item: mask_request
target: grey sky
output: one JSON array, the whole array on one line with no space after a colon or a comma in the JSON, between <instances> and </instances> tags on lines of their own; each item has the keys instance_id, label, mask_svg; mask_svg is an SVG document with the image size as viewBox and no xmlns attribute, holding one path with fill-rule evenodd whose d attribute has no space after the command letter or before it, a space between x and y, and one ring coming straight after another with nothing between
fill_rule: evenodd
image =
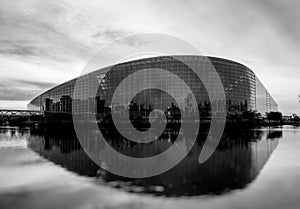
<instances>
[{"instance_id":1,"label":"grey sky","mask_svg":"<svg viewBox=\"0 0 300 209\"><path fill-rule=\"evenodd\" d=\"M229 0L215 1L194 0L186 1L181 0L149 1L138 0L134 1L84 1L74 0L70 1L62 0L47 1L41 0L12 1L8 0L2 0L0 4L0 70L0 107L9 105L23 107L30 98L51 86L78 76L90 57L102 46L112 40L132 33L155 32L173 35L188 41L198 47L205 55L216 56L231 59L245 64L254 71L278 103L281 111L285 113L300 112L300 105L298 101L300 75L299 71L300 61L300 25L298 21L300 17L300 2L296 0L281 1L277 0Z\"/></svg>"}]
</instances>

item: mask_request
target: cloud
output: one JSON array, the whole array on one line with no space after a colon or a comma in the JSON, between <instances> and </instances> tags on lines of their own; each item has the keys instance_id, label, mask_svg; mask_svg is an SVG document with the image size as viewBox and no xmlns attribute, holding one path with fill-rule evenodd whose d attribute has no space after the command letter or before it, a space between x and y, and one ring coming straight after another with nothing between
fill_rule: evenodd
<instances>
[{"instance_id":1,"label":"cloud","mask_svg":"<svg viewBox=\"0 0 300 209\"><path fill-rule=\"evenodd\" d=\"M112 41L116 39L124 36L129 34L129 33L123 30L118 30L114 29L116 30L110 29L101 29L103 30L98 31L93 35L92 36L92 37L98 39L96 38L100 38L102 40Z\"/></svg>"},{"instance_id":2,"label":"cloud","mask_svg":"<svg viewBox=\"0 0 300 209\"><path fill-rule=\"evenodd\" d=\"M23 4L19 2L15 3L7 2L12 5L4 7L4 4L0 5L0 30L4 32L0 36L0 40L1 46L0 55L9 56L15 56L25 58L30 62L32 58L49 59L68 62L85 57L89 56L91 45L89 45L89 40L85 33L84 26L85 24L83 19L81 22L77 19L79 14L69 9L65 3L43 3L30 0L28 4Z\"/></svg>"},{"instance_id":3,"label":"cloud","mask_svg":"<svg viewBox=\"0 0 300 209\"><path fill-rule=\"evenodd\" d=\"M26 86L33 87L40 89L45 89L56 86L57 85L58 85L57 83L49 82L34 81L24 80L13 80L11 81L16 82L22 85L22 86Z\"/></svg>"},{"instance_id":4,"label":"cloud","mask_svg":"<svg viewBox=\"0 0 300 209\"><path fill-rule=\"evenodd\" d=\"M36 96L36 95L41 92L37 90L29 90L31 91L21 89L11 88L0 88L0 100L20 101L22 101L29 100Z\"/></svg>"},{"instance_id":5,"label":"cloud","mask_svg":"<svg viewBox=\"0 0 300 209\"><path fill-rule=\"evenodd\" d=\"M156 39L156 36L152 37L151 38L151 34L145 34L145 36L132 36L125 38L127 39L122 39L117 42L125 46L130 47L137 48L143 45L152 44L154 44L160 41Z\"/></svg>"},{"instance_id":6,"label":"cloud","mask_svg":"<svg viewBox=\"0 0 300 209\"><path fill-rule=\"evenodd\" d=\"M56 83L48 82L33 81L23 80L17 80L11 79L13 80L4 81L3 80L1 85L0 83L0 100L22 101L24 101L29 100L41 93L47 89L56 85L58 85Z\"/></svg>"},{"instance_id":7,"label":"cloud","mask_svg":"<svg viewBox=\"0 0 300 209\"><path fill-rule=\"evenodd\" d=\"M3 0L0 5L0 65L1 69L9 69L10 71L0 72L1 80L11 79L11 83L23 83L18 90L31 91L28 89L44 89L48 86L30 87L23 82L12 81L29 77L33 80L61 82L77 76L90 57L103 45L115 39L131 34L156 32L177 36L192 43L207 55L222 57L240 62L250 67L259 77L268 89L282 105L283 109L292 111L297 106L292 107L281 101L288 100L287 96L298 95L300 56L300 30L298 22L300 18L300 2L296 0L281 1L277 0L239 0L209 1L193 0L189 1L173 0L161 1L155 4L148 0L130 1L125 4L113 0L83 1L76 0L72 1L61 0L47 1L36 0L20 1ZM145 41L132 39L122 44L126 47L140 47ZM278 94L284 88L290 91L285 97L284 93ZM6 92L5 95L12 95L8 98L13 99L13 93ZM103 60L114 60L110 57L104 57ZM24 98L31 97L26 92ZM17 90L13 86L9 85L12 89Z\"/></svg>"},{"instance_id":8,"label":"cloud","mask_svg":"<svg viewBox=\"0 0 300 209\"><path fill-rule=\"evenodd\" d=\"M269 21L277 32L281 35L283 39L289 39L293 44L300 45L300 27L298 21L300 18L299 8L300 6L300 2L296 0L289 0L285 1L275 0L266 0L264 1L257 0L253 1L248 2L254 5L255 9L259 10L264 17L267 17Z\"/></svg>"},{"instance_id":9,"label":"cloud","mask_svg":"<svg viewBox=\"0 0 300 209\"><path fill-rule=\"evenodd\" d=\"M1 46L0 50L0 54L10 55L14 55L23 57L38 56L42 56L46 54L50 55L49 54L48 51L44 49L43 50L41 46L35 46L37 45L36 43L25 40L0 40L0 44Z\"/></svg>"}]
</instances>

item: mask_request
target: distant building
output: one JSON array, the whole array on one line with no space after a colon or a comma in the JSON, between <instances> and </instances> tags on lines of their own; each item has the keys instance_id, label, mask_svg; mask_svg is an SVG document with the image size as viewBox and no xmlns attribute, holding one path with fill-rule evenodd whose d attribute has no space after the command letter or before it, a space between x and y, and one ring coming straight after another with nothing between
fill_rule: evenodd
<instances>
[{"instance_id":1,"label":"distant building","mask_svg":"<svg viewBox=\"0 0 300 209\"><path fill-rule=\"evenodd\" d=\"M111 103L113 92L121 81L133 72L148 68L158 68L170 71L180 77L190 88L193 92L196 98L201 117L205 116L209 117L211 106L222 106L218 100L210 102L206 89L200 80L191 69L183 63L187 63L194 68L199 69L207 67L210 63L213 65L220 77L224 87L226 98L226 110L218 109L218 111L225 111L237 114L246 111L255 110L263 114L273 111L278 111L278 106L275 101L251 69L239 63L224 59L214 57L192 56L187 55L185 56L163 56L134 60L103 68L61 84L43 93L32 100L28 105L28 109L46 111L55 113L60 112L69 113L88 114L92 115L109 113L113 107ZM154 109L161 109L166 112L171 109L173 113L176 105L175 101L171 96L164 92L156 89L150 89L143 91L135 96L131 104L119 104L118 108L132 108L131 111L136 112L141 112L141 114L132 114L138 116L144 116ZM189 95L182 94L181 99L185 106L183 112L189 114L193 114L193 108L189 102ZM164 74L152 76L164 85ZM79 82L80 91L76 91L77 95L73 94L75 82ZM100 84L96 97L90 89ZM173 82L174 88L181 88ZM206 79L210 79L209 74Z\"/></svg>"}]
</instances>

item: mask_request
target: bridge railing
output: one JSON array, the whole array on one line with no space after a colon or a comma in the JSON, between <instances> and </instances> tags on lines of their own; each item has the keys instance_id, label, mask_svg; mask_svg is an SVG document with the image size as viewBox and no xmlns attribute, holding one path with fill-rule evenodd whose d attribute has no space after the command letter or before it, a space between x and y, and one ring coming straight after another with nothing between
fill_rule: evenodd
<instances>
[{"instance_id":1,"label":"bridge railing","mask_svg":"<svg viewBox=\"0 0 300 209\"><path fill-rule=\"evenodd\" d=\"M41 115L42 113L41 111L31 110L24 110L4 109L0 109L0 116L26 116L37 115Z\"/></svg>"}]
</instances>

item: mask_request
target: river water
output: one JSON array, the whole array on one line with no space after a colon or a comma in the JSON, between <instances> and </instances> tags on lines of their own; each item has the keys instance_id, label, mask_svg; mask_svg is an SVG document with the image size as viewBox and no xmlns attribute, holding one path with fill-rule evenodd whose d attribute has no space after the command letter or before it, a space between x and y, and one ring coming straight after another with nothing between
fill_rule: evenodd
<instances>
[{"instance_id":1,"label":"river water","mask_svg":"<svg viewBox=\"0 0 300 209\"><path fill-rule=\"evenodd\" d=\"M27 128L9 127L0 127L0 208L26 208L30 209L39 208L88 208L135 208L139 209L148 208L220 208L224 209L245 208L300 208L300 127L284 126L244 130L226 131L217 149L208 161L203 164L198 164L197 160L201 149L201 142L197 142L184 160L167 172L158 176L144 179L133 179L123 178L109 173L98 166L84 153L74 133L37 130ZM150 145L144 153L152 154L166 149L174 143L171 137L173 133L169 130L165 139ZM132 155L142 148L119 139L114 145L119 151ZM176 142L180 146L190 146L187 141Z\"/></svg>"}]
</instances>

